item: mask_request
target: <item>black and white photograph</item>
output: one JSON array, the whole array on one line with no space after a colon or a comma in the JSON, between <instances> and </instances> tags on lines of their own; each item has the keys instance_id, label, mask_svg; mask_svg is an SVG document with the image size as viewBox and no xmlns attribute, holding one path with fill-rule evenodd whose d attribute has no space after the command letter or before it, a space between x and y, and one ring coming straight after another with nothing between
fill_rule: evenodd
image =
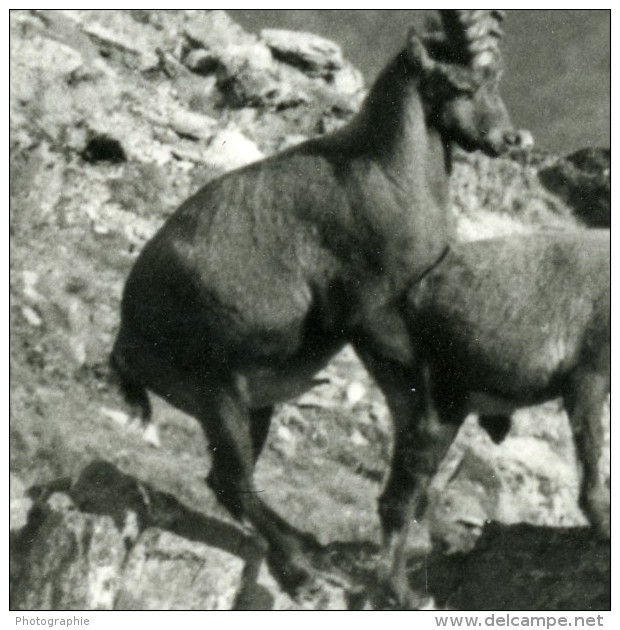
<instances>
[{"instance_id":1,"label":"black and white photograph","mask_svg":"<svg viewBox=\"0 0 620 630\"><path fill-rule=\"evenodd\" d=\"M408 622L440 626L554 625L606 627L611 615L611 9L11 9L9 15L9 606L13 628L36 624L110 627L127 611L418 611ZM185 627L177 615L159 620L188 630L228 619L209 615Z\"/></svg>"}]
</instances>

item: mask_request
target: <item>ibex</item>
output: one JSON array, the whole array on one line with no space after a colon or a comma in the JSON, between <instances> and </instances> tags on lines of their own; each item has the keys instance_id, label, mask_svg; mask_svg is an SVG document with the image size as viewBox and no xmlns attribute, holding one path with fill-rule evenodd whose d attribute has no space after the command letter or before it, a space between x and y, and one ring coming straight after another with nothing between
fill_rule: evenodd
<instances>
[{"instance_id":1,"label":"ibex","mask_svg":"<svg viewBox=\"0 0 620 630\"><path fill-rule=\"evenodd\" d=\"M510 413L516 409L561 397L569 418L583 471L579 502L599 535L608 539L610 526L609 493L601 479L599 461L603 444L602 414L610 389L610 232L601 230L531 233L454 245L446 257L411 290L406 303L415 359L414 395L409 389L407 405L402 391L395 391L393 409L402 415L402 424L409 423L405 433L409 442L408 472L400 478L399 492L390 497L390 509L403 513L407 496L414 496L409 517L419 517L423 510L424 490L468 412L480 413L480 422L496 442L502 441L510 427Z\"/></svg>"},{"instance_id":2,"label":"ibex","mask_svg":"<svg viewBox=\"0 0 620 630\"><path fill-rule=\"evenodd\" d=\"M150 416L147 388L198 419L209 439L213 462L207 481L221 503L236 517L248 519L268 544L270 564L293 589L311 583L313 571L304 550L308 540L263 502L253 485L253 470L267 435L274 403L295 397L311 386L312 377L348 342L372 370L390 370L392 377L410 388L411 345L401 307L408 288L445 254L451 231L448 204L451 145L498 155L521 139L513 129L497 88L501 62L499 50L501 11L488 10L442 11L443 32L421 38L411 31L405 47L378 77L358 115L339 131L304 143L214 180L181 205L143 250L127 279L122 302L122 323L111 358L126 397L146 421ZM395 549L391 515L382 510L387 565ZM397 439L394 466L386 494L393 495L400 476L401 457Z\"/></svg>"}]
</instances>

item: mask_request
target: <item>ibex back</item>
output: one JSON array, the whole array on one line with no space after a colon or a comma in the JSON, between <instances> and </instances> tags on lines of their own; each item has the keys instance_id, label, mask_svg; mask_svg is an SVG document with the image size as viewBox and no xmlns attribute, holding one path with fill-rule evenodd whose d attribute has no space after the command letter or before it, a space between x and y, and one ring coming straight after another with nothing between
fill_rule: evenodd
<instances>
[{"instance_id":1,"label":"ibex back","mask_svg":"<svg viewBox=\"0 0 620 630\"><path fill-rule=\"evenodd\" d=\"M183 204L145 247L129 276L122 301L122 323L112 358L128 401L136 406L145 420L150 415L147 388L198 419L210 443L213 461L208 483L222 503L235 517L248 519L268 542L271 567L293 587L303 587L313 574L304 550L310 538L293 529L254 493L253 468L265 441L274 403L296 396L310 386L312 377L345 344L350 342L368 365L390 370L410 384L411 346L400 308L408 287L444 254L449 240L448 182L451 144L496 155L519 141L496 89L501 67L498 48L500 15L497 11L447 11L442 14L445 31L420 39L412 32L405 47L380 75L356 118L344 128L228 174L209 184Z\"/></svg>"}]
</instances>

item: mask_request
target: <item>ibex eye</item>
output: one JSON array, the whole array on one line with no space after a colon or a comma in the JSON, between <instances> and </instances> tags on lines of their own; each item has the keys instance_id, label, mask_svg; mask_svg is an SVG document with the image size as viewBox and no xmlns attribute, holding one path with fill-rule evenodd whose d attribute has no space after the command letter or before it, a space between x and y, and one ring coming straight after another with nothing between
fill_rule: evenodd
<instances>
[{"instance_id":1,"label":"ibex eye","mask_svg":"<svg viewBox=\"0 0 620 630\"><path fill-rule=\"evenodd\" d=\"M455 87L454 92L457 97L467 97L471 98L476 94L477 88L470 86L467 87L463 86Z\"/></svg>"},{"instance_id":2,"label":"ibex eye","mask_svg":"<svg viewBox=\"0 0 620 630\"><path fill-rule=\"evenodd\" d=\"M475 95L477 91L477 87L470 83L454 81L449 81L449 92L452 98L471 98Z\"/></svg>"}]
</instances>

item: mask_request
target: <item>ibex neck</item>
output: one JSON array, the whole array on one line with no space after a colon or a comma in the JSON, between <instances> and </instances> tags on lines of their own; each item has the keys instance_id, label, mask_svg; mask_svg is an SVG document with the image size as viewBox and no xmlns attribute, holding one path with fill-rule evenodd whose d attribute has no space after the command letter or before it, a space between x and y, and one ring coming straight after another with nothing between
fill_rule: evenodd
<instances>
[{"instance_id":1,"label":"ibex neck","mask_svg":"<svg viewBox=\"0 0 620 630\"><path fill-rule=\"evenodd\" d=\"M379 162L383 169L396 175L399 179L406 178L407 173L418 176L428 171L430 166L441 171L432 173L433 177L447 176L449 149L443 142L438 131L428 124L424 103L419 91L419 80L405 62L402 52L383 71L371 89L358 115L343 131L342 138L349 146L352 154Z\"/></svg>"}]
</instances>

